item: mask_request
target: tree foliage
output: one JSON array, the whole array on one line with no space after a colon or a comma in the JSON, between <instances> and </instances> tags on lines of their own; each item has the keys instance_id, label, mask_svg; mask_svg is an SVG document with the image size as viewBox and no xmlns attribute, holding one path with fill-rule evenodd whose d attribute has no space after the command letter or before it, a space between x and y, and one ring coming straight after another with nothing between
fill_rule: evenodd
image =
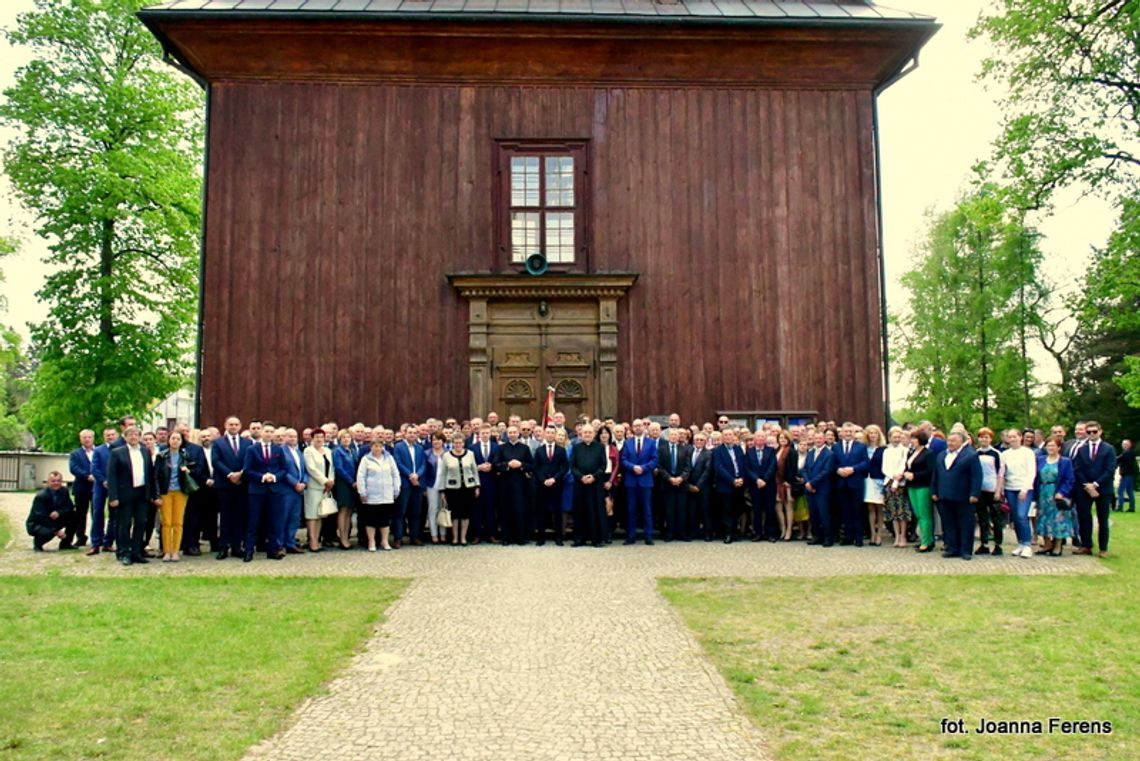
<instances>
[{"instance_id":1,"label":"tree foliage","mask_svg":"<svg viewBox=\"0 0 1140 761\"><path fill-rule=\"evenodd\" d=\"M196 305L197 245L200 223L201 94L161 62L158 44L134 16L144 0L36 0L36 11L20 15L16 28L7 32L10 44L30 47L35 58L18 72L0 111L4 123L20 132L5 154L4 167L20 200L36 214L38 234L50 242L47 261L58 268L36 295L50 306L48 319L32 327L33 349L39 362L26 412L28 421L46 448L70 446L79 427L94 427L121 414L140 412L184 383L191 362L190 341Z\"/></svg>"},{"instance_id":2,"label":"tree foliage","mask_svg":"<svg viewBox=\"0 0 1140 761\"><path fill-rule=\"evenodd\" d=\"M1104 191L1109 195L1134 192L1140 179L1140 0L997 0L993 13L982 17L970 34L989 38L996 53L983 64L982 77L1009 87L1004 99L1005 123L995 146L995 157L1006 177L1014 204L1024 209L1046 209L1056 189L1075 184Z\"/></svg>"},{"instance_id":3,"label":"tree foliage","mask_svg":"<svg viewBox=\"0 0 1140 761\"><path fill-rule=\"evenodd\" d=\"M1036 275L1041 256L1034 232L1025 227L1018 215L1010 215L994 187L982 184L950 211L934 216L913 268L901 278L910 296L906 313L893 317L899 365L915 384L908 402L942 427L960 421L973 428L979 425L1004 426L1025 422L1027 386L1033 385L1032 368L1023 348L1023 332L1038 320L1037 307L1049 294Z\"/></svg>"}]
</instances>

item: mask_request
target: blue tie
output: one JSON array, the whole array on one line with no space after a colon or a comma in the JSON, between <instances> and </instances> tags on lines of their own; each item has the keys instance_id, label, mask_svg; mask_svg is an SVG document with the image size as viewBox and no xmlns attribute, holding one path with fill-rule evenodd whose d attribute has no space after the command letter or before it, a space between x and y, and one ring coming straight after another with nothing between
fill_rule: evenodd
<instances>
[{"instance_id":1,"label":"blue tie","mask_svg":"<svg viewBox=\"0 0 1140 761\"><path fill-rule=\"evenodd\" d=\"M672 470L675 474L676 470L676 459L675 444L670 444L671 452Z\"/></svg>"}]
</instances>

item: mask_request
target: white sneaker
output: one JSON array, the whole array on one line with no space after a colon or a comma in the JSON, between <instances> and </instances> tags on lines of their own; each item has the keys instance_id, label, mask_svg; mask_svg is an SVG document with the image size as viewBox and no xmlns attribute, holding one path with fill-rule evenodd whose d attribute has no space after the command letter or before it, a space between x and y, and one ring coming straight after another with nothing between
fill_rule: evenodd
<instances>
[{"instance_id":1,"label":"white sneaker","mask_svg":"<svg viewBox=\"0 0 1140 761\"><path fill-rule=\"evenodd\" d=\"M1019 544L1018 547L1010 553L1012 557L1013 556L1020 557L1024 548Z\"/></svg>"},{"instance_id":2,"label":"white sneaker","mask_svg":"<svg viewBox=\"0 0 1140 761\"><path fill-rule=\"evenodd\" d=\"M1033 550L1031 546L1025 546L1022 550L1020 557L1025 558L1033 558Z\"/></svg>"}]
</instances>

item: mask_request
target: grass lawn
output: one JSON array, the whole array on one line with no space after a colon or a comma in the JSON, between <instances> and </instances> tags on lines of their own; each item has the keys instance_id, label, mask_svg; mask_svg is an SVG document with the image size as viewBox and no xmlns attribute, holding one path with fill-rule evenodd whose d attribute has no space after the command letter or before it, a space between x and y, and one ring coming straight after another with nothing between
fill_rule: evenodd
<instances>
[{"instance_id":1,"label":"grass lawn","mask_svg":"<svg viewBox=\"0 0 1140 761\"><path fill-rule=\"evenodd\" d=\"M4 513L0 512L0 552L4 551L7 547L9 542L12 538L10 526L7 517Z\"/></svg>"},{"instance_id":2,"label":"grass lawn","mask_svg":"<svg viewBox=\"0 0 1140 761\"><path fill-rule=\"evenodd\" d=\"M7 761L103 759L199 761L240 758L248 747L276 732L301 700L318 693L372 634L384 611L407 586L403 580L359 578L174 578L110 579L51 576L30 578L0 577L0 759Z\"/></svg>"},{"instance_id":3,"label":"grass lawn","mask_svg":"<svg viewBox=\"0 0 1140 761\"><path fill-rule=\"evenodd\" d=\"M664 595L674 604L781 759L895 759L1004 759L1140 759L1140 682L1136 635L1140 614L1140 522L1135 515L1113 514L1112 557L1102 562L1115 574L1095 577L852 577L754 580L668 579L659 582ZM1112 721L1112 735L984 735L972 733L982 717L998 720L1029 720L1050 718ZM968 735L941 734L940 719L965 719ZM1048 563L1055 560L1043 557L1019 562Z\"/></svg>"}]
</instances>

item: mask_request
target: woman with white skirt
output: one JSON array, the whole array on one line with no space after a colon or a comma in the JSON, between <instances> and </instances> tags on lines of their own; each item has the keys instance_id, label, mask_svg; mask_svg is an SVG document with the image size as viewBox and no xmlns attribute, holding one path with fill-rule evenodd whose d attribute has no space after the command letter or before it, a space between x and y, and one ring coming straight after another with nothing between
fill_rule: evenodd
<instances>
[{"instance_id":1,"label":"woman with white skirt","mask_svg":"<svg viewBox=\"0 0 1140 761\"><path fill-rule=\"evenodd\" d=\"M436 431L431 438L431 448L427 451L426 456L428 463L428 474L424 484L427 498L429 530L432 544L446 543L447 529L438 525L438 517L441 504L441 495L444 481L439 476L442 456L445 452L445 434L441 431Z\"/></svg>"},{"instance_id":2,"label":"woman with white skirt","mask_svg":"<svg viewBox=\"0 0 1140 761\"><path fill-rule=\"evenodd\" d=\"M882 431L877 425L872 424L865 427L864 434L870 464L864 487L864 500L867 507L870 520L871 534L870 545L880 546L883 527L884 487L883 457L885 453L885 443Z\"/></svg>"}]
</instances>

